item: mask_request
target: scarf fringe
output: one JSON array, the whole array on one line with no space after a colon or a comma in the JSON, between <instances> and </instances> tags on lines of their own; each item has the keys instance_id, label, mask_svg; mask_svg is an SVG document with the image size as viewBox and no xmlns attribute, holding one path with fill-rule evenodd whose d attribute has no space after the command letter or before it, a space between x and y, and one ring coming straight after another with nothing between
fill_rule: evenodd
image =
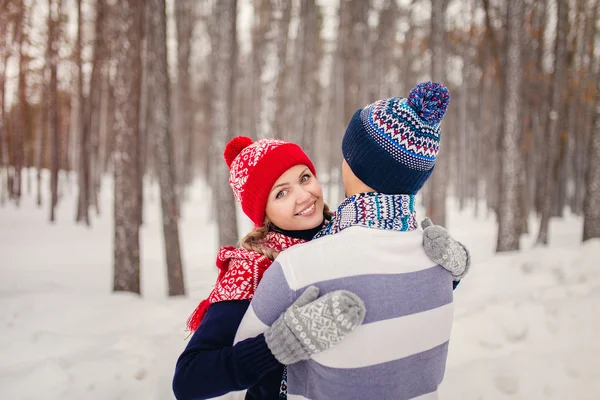
<instances>
[{"instance_id":1,"label":"scarf fringe","mask_svg":"<svg viewBox=\"0 0 600 400\"><path fill-rule=\"evenodd\" d=\"M201 302L190 316L187 321L187 331L194 332L197 330L203 318L206 313L210 303L208 299L206 299Z\"/></svg>"}]
</instances>

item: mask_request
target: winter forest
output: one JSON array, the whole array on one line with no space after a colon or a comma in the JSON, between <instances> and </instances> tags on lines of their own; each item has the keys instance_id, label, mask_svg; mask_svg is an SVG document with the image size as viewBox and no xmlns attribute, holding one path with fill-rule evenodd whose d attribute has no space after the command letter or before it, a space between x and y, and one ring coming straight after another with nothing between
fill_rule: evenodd
<instances>
[{"instance_id":1,"label":"winter forest","mask_svg":"<svg viewBox=\"0 0 600 400\"><path fill-rule=\"evenodd\" d=\"M325 198L332 210L343 200L341 138L355 110L381 98L406 95L417 82L433 80L445 83L452 98L442 126L441 150L433 176L418 196L420 215L444 226L473 251L473 277L456 290L456 343L447 374L446 398L593 399L600 393L600 347L590 344L600 323L585 317L583 307L600 316L598 260L600 256L600 0L0 0L0 253L6 266L0 269L0 297L12 299L12 307L0 321L0 349L9 356L0 362L1 398L35 398L31 387L41 383L50 398L171 398L169 375L180 347L185 319L214 283L214 254L219 245L235 245L249 229L228 185L229 170L222 157L225 144L235 136L279 138L299 144L315 162ZM36 323L45 324L52 318L30 304L46 302L65 309L72 318L22 338L18 330L29 330L25 313L32 311ZM95 321L105 326L97 336L79 326ZM121 378L108 377L99 378L105 368L116 368ZM472 372L478 384L465 388L464 374ZM535 345L556 351L550 362ZM154 327L149 317L166 320L162 329ZM124 317L99 315L103 306ZM19 354L14 340L33 350ZM134 332L152 327L139 342ZM541 368L554 371L522 377ZM175 337L176 344L155 351ZM83 370L70 365L83 359ZM40 368L23 372L32 363ZM39 282L29 287L33 275Z\"/></svg>"}]
</instances>

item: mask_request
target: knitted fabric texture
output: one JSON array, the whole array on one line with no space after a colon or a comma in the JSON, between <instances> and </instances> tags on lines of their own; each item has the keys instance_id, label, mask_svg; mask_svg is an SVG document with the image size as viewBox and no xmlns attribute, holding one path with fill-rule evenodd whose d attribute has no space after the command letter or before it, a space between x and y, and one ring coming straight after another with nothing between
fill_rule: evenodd
<instances>
[{"instance_id":1,"label":"knitted fabric texture","mask_svg":"<svg viewBox=\"0 0 600 400\"><path fill-rule=\"evenodd\" d=\"M263 226L268 196L272 187L282 174L290 168L299 165L306 165L316 177L316 172L313 164L309 158L298 145L274 139L264 139L253 142L249 137L239 136L229 142L224 152L224 157L230 169L230 177L229 181L236 199L240 204L245 214L252 220L256 227Z\"/></svg>"},{"instance_id":2,"label":"knitted fabric texture","mask_svg":"<svg viewBox=\"0 0 600 400\"><path fill-rule=\"evenodd\" d=\"M423 246L426 253L430 259L449 271L452 275L455 282L460 280L466 276L470 268L470 255L468 249L458 241L454 240L442 226L434 225L428 217L421 222L421 226L424 230L423 235Z\"/></svg>"},{"instance_id":3,"label":"knitted fabric texture","mask_svg":"<svg viewBox=\"0 0 600 400\"><path fill-rule=\"evenodd\" d=\"M378 229L401 231L411 231L417 228L415 205L415 200L414 195L390 195L378 193L362 193L348 198L341 203L331 220L314 238L318 238L327 235L335 234L346 228L353 226L361 226Z\"/></svg>"},{"instance_id":4,"label":"knitted fabric texture","mask_svg":"<svg viewBox=\"0 0 600 400\"><path fill-rule=\"evenodd\" d=\"M365 315L365 306L362 300L353 293L343 290L334 291L319 297L319 289L315 286L310 286L303 293L270 328L265 331L265 342L277 360L286 366L300 361L309 359L311 355L319 353L336 345L348 334L363 322Z\"/></svg>"},{"instance_id":5,"label":"knitted fabric texture","mask_svg":"<svg viewBox=\"0 0 600 400\"><path fill-rule=\"evenodd\" d=\"M193 332L197 330L209 306L217 302L233 300L248 300L252 298L265 271L273 262L262 254L242 248L236 248L232 246L226 246L219 249L217 256L216 265L219 270L217 281L213 289L207 298L200 303L188 320L187 326L188 330ZM280 252L292 246L306 241L289 237L276 232L269 232L265 238L263 246Z\"/></svg>"},{"instance_id":6,"label":"knitted fabric texture","mask_svg":"<svg viewBox=\"0 0 600 400\"><path fill-rule=\"evenodd\" d=\"M348 126L342 142L342 150L344 158L353 172L361 181L378 192L389 194L416 194L428 179L433 170L440 146L440 124L449 104L450 97L447 88L439 83L426 82L419 84L411 90L408 98L397 97L380 100L356 111Z\"/></svg>"}]
</instances>

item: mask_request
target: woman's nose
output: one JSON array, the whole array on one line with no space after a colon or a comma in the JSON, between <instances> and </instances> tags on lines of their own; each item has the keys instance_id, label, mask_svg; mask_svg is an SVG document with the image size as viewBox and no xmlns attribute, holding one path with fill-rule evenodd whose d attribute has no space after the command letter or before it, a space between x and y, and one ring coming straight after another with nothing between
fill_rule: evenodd
<instances>
[{"instance_id":1,"label":"woman's nose","mask_svg":"<svg viewBox=\"0 0 600 400\"><path fill-rule=\"evenodd\" d=\"M300 204L301 204L311 199L312 194L307 190L303 188L299 188L299 193L297 197L297 203Z\"/></svg>"}]
</instances>

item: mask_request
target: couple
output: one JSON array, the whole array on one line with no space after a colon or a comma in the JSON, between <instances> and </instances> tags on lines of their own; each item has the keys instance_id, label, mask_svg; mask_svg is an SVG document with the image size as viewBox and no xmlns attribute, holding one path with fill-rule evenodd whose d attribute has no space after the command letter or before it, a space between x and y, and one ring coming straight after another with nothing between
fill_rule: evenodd
<instances>
[{"instance_id":1,"label":"couple","mask_svg":"<svg viewBox=\"0 0 600 400\"><path fill-rule=\"evenodd\" d=\"M246 389L246 399L434 399L444 374L452 321L453 289L470 267L467 249L447 235L443 228L424 221L424 231L417 229L414 196L432 173L439 146L440 123L449 103L449 93L442 84L428 82L417 85L406 98L393 98L378 101L354 113L343 138L343 181L347 197L333 214L324 203L314 165L298 145L273 139L253 140L243 137L234 138L226 147L224 157L230 169L230 183L237 200L256 228L241 241L242 248L224 247L219 250L216 262L220 272L214 289L187 321L193 336L177 362L173 385L177 400L206 399Z\"/></svg>"}]
</instances>

